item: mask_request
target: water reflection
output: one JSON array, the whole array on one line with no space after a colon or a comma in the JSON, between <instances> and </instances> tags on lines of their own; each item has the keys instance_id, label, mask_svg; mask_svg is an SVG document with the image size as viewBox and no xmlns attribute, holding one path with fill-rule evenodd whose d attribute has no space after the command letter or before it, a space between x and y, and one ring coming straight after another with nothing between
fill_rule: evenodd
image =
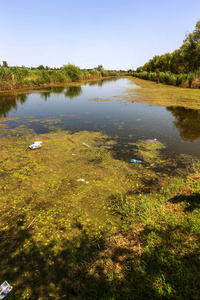
<instances>
[{"instance_id":1,"label":"water reflection","mask_svg":"<svg viewBox=\"0 0 200 300\"><path fill-rule=\"evenodd\" d=\"M7 117L9 112L14 108L16 112L18 107L17 102L21 103L19 104L24 104L27 100L30 94L30 90L29 92L21 94L14 94L0 95L0 117ZM47 87L41 91L41 90L36 91L38 92L45 101L46 101L50 98L52 94L59 95L64 93L65 97L72 99L82 94L83 93L81 85L78 86L71 86L67 87L61 86ZM94 81L87 83L86 81L85 85L102 87L105 83L112 82L119 80L119 78L115 78L101 79L103 80Z\"/></svg>"},{"instance_id":2,"label":"water reflection","mask_svg":"<svg viewBox=\"0 0 200 300\"><path fill-rule=\"evenodd\" d=\"M60 87L51 87L51 92L54 94L58 95L63 93L65 89L66 88L62 86Z\"/></svg>"},{"instance_id":3,"label":"water reflection","mask_svg":"<svg viewBox=\"0 0 200 300\"><path fill-rule=\"evenodd\" d=\"M47 91L43 92L40 92L41 98L42 98L46 101L49 100L47 99L51 97L51 95L52 92L51 91Z\"/></svg>"},{"instance_id":4,"label":"water reflection","mask_svg":"<svg viewBox=\"0 0 200 300\"><path fill-rule=\"evenodd\" d=\"M41 92L40 93L41 97L46 100L51 97L52 93L57 95L62 94L64 93L65 97L67 97L71 99L78 96L82 93L82 87L80 86L72 86L68 87L55 87L47 88L45 91Z\"/></svg>"},{"instance_id":5,"label":"water reflection","mask_svg":"<svg viewBox=\"0 0 200 300\"><path fill-rule=\"evenodd\" d=\"M80 86L71 86L65 90L64 95L69 98L71 99L78 96L82 94L83 90L82 92L82 87Z\"/></svg>"},{"instance_id":6,"label":"water reflection","mask_svg":"<svg viewBox=\"0 0 200 300\"><path fill-rule=\"evenodd\" d=\"M184 141L188 141L193 142L199 138L200 138L200 110L187 109L183 107L166 107L167 111L171 112L175 119L174 124L179 131L181 136Z\"/></svg>"},{"instance_id":7,"label":"water reflection","mask_svg":"<svg viewBox=\"0 0 200 300\"><path fill-rule=\"evenodd\" d=\"M110 81L114 82L120 79L118 77L114 77L112 78L102 79L97 81L93 81L89 82L90 87L91 86L98 85L98 87L102 87L105 83L112 82Z\"/></svg>"},{"instance_id":8,"label":"water reflection","mask_svg":"<svg viewBox=\"0 0 200 300\"><path fill-rule=\"evenodd\" d=\"M112 78L111 78L78 85L48 87L44 89L29 91L19 94L0 94L0 117L19 117L18 123L29 126L38 132L44 132L46 129L45 121L48 117L57 121L63 129L74 131L85 130L105 130L106 133L126 137L132 134L137 138L141 136L151 136L152 133L157 137L165 135L165 139L171 141L173 137L180 140L179 133L183 140L193 142L200 138L200 110L187 109L183 107L177 107L173 106L169 107L156 107L155 109L140 103L125 103L121 101L124 95L123 91L129 82L124 79ZM173 123L179 132L173 132ZM91 104L91 99L99 100ZM12 122L8 126L16 126ZM173 122L170 117L172 114L174 118ZM70 100L77 97L75 102ZM113 101L104 101L111 98ZM169 127L162 128L164 125ZM34 119L30 121L33 115ZM160 119L162 114L162 122Z\"/></svg>"},{"instance_id":9,"label":"water reflection","mask_svg":"<svg viewBox=\"0 0 200 300\"><path fill-rule=\"evenodd\" d=\"M10 111L13 109L16 111L17 111L17 102L19 102L21 104L25 103L28 97L28 95L24 94L20 94L22 95L1 95L0 98L0 117L7 117Z\"/></svg>"}]
</instances>

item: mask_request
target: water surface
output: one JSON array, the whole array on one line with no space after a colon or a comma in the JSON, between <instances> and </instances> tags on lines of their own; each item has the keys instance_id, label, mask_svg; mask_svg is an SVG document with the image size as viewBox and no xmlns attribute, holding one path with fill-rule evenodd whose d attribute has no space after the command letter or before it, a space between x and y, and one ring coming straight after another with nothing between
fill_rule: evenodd
<instances>
[{"instance_id":1,"label":"water surface","mask_svg":"<svg viewBox=\"0 0 200 300\"><path fill-rule=\"evenodd\" d=\"M140 93L137 94L137 90L140 86L131 79L125 78L115 78L107 80L65 87L53 87L40 90L18 92L18 93L0 94L0 123L13 128L23 125L28 128L32 128L38 134L60 129L59 128L73 132L81 131L85 130L90 131L100 131L107 134L113 138L118 139L120 148L130 141L135 142L139 139L152 139L156 138L167 145L166 151L169 152L190 154L200 157L200 110L176 106L166 106L152 105L152 103L140 103ZM133 99L130 95L127 102L127 91L136 87ZM1 130L2 134L4 130L2 126ZM131 156L130 152L127 158Z\"/></svg>"}]
</instances>

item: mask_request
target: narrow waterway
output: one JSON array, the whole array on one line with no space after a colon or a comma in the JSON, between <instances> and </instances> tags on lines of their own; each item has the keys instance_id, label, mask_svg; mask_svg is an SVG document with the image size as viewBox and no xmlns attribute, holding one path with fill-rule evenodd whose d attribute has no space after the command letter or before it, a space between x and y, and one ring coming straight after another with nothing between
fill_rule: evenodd
<instances>
[{"instance_id":1,"label":"narrow waterway","mask_svg":"<svg viewBox=\"0 0 200 300\"><path fill-rule=\"evenodd\" d=\"M134 79L123 78L115 79L104 80L66 87L54 87L38 90L18 92L0 95L0 114L1 134L4 134L5 128L14 128L22 125L25 127L33 129L37 134L62 129L73 132L72 133L84 130L102 132L119 141L118 145L121 147L130 141L135 142L139 139L156 139L167 145L165 152L182 153L200 157L200 110L176 106L163 106L148 104L148 99L142 104L139 98L140 94L137 95L138 81L134 84ZM131 102L131 95L127 101L127 91L136 88L136 93ZM188 92L184 91L188 96Z\"/></svg>"}]
</instances>

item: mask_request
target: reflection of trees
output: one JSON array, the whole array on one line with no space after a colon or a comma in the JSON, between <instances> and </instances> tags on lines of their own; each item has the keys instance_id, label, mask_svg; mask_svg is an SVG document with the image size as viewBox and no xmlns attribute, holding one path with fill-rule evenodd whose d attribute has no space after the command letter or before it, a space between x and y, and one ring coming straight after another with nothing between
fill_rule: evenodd
<instances>
[{"instance_id":1,"label":"reflection of trees","mask_svg":"<svg viewBox=\"0 0 200 300\"><path fill-rule=\"evenodd\" d=\"M166 109L172 113L172 114L175 118L174 124L179 131L181 137L186 141L190 140L189 141L193 142L200 137L200 110L187 109L183 107L167 107Z\"/></svg>"},{"instance_id":2,"label":"reflection of trees","mask_svg":"<svg viewBox=\"0 0 200 300\"><path fill-rule=\"evenodd\" d=\"M64 93L65 96L71 99L72 98L79 96L81 93L82 95L82 87L80 86L71 86L69 87L68 87Z\"/></svg>"},{"instance_id":3,"label":"reflection of trees","mask_svg":"<svg viewBox=\"0 0 200 300\"><path fill-rule=\"evenodd\" d=\"M0 98L0 117L7 117L8 114L10 110L14 109L17 110L17 104L18 100L21 104L25 103L28 97L28 95L26 94L22 94L18 95L1 95Z\"/></svg>"},{"instance_id":4,"label":"reflection of trees","mask_svg":"<svg viewBox=\"0 0 200 300\"><path fill-rule=\"evenodd\" d=\"M15 95L2 95L0 98L0 117L7 117L8 114L10 110L14 108L17 109L17 96Z\"/></svg>"},{"instance_id":5,"label":"reflection of trees","mask_svg":"<svg viewBox=\"0 0 200 300\"><path fill-rule=\"evenodd\" d=\"M66 87L59 86L61 87L52 87L51 89L52 93L59 95L60 94L64 92L65 88Z\"/></svg>"},{"instance_id":6,"label":"reflection of trees","mask_svg":"<svg viewBox=\"0 0 200 300\"><path fill-rule=\"evenodd\" d=\"M46 89L41 92L40 93L41 97L45 99L45 101L49 98L50 98L52 93L58 95L64 92L65 88L66 87L58 87L54 86L56 87L50 87L44 88Z\"/></svg>"},{"instance_id":7,"label":"reflection of trees","mask_svg":"<svg viewBox=\"0 0 200 300\"><path fill-rule=\"evenodd\" d=\"M21 104L25 103L28 97L28 95L26 94L22 94L17 96L17 101L18 99Z\"/></svg>"},{"instance_id":8,"label":"reflection of trees","mask_svg":"<svg viewBox=\"0 0 200 300\"><path fill-rule=\"evenodd\" d=\"M43 97L45 100L46 101L49 97L50 99L51 93L51 91L44 91L46 92L41 92L40 94L42 99Z\"/></svg>"},{"instance_id":9,"label":"reflection of trees","mask_svg":"<svg viewBox=\"0 0 200 300\"><path fill-rule=\"evenodd\" d=\"M112 78L102 79L97 81L93 81L89 82L89 84L90 86L97 85L100 87L104 86L103 85L103 84L113 81L114 82L118 80L120 78L118 77L114 77Z\"/></svg>"},{"instance_id":10,"label":"reflection of trees","mask_svg":"<svg viewBox=\"0 0 200 300\"><path fill-rule=\"evenodd\" d=\"M60 87L51 87L47 88L41 92L40 93L41 97L45 99L45 101L49 98L51 97L52 93L58 95L64 93L65 96L71 98L75 97L81 94L82 92L82 87L80 86L71 86L67 88L62 86Z\"/></svg>"}]
</instances>

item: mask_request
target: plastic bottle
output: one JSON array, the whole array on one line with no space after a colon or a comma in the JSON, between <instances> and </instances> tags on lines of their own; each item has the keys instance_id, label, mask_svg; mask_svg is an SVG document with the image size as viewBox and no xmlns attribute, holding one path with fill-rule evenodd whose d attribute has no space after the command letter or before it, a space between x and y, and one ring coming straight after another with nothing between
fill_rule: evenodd
<instances>
[{"instance_id":1,"label":"plastic bottle","mask_svg":"<svg viewBox=\"0 0 200 300\"><path fill-rule=\"evenodd\" d=\"M134 159L131 159L130 162L133 163L141 163L139 164L143 163L143 161Z\"/></svg>"},{"instance_id":2,"label":"plastic bottle","mask_svg":"<svg viewBox=\"0 0 200 300\"><path fill-rule=\"evenodd\" d=\"M85 143L84 142L81 144L87 147L90 147Z\"/></svg>"}]
</instances>

